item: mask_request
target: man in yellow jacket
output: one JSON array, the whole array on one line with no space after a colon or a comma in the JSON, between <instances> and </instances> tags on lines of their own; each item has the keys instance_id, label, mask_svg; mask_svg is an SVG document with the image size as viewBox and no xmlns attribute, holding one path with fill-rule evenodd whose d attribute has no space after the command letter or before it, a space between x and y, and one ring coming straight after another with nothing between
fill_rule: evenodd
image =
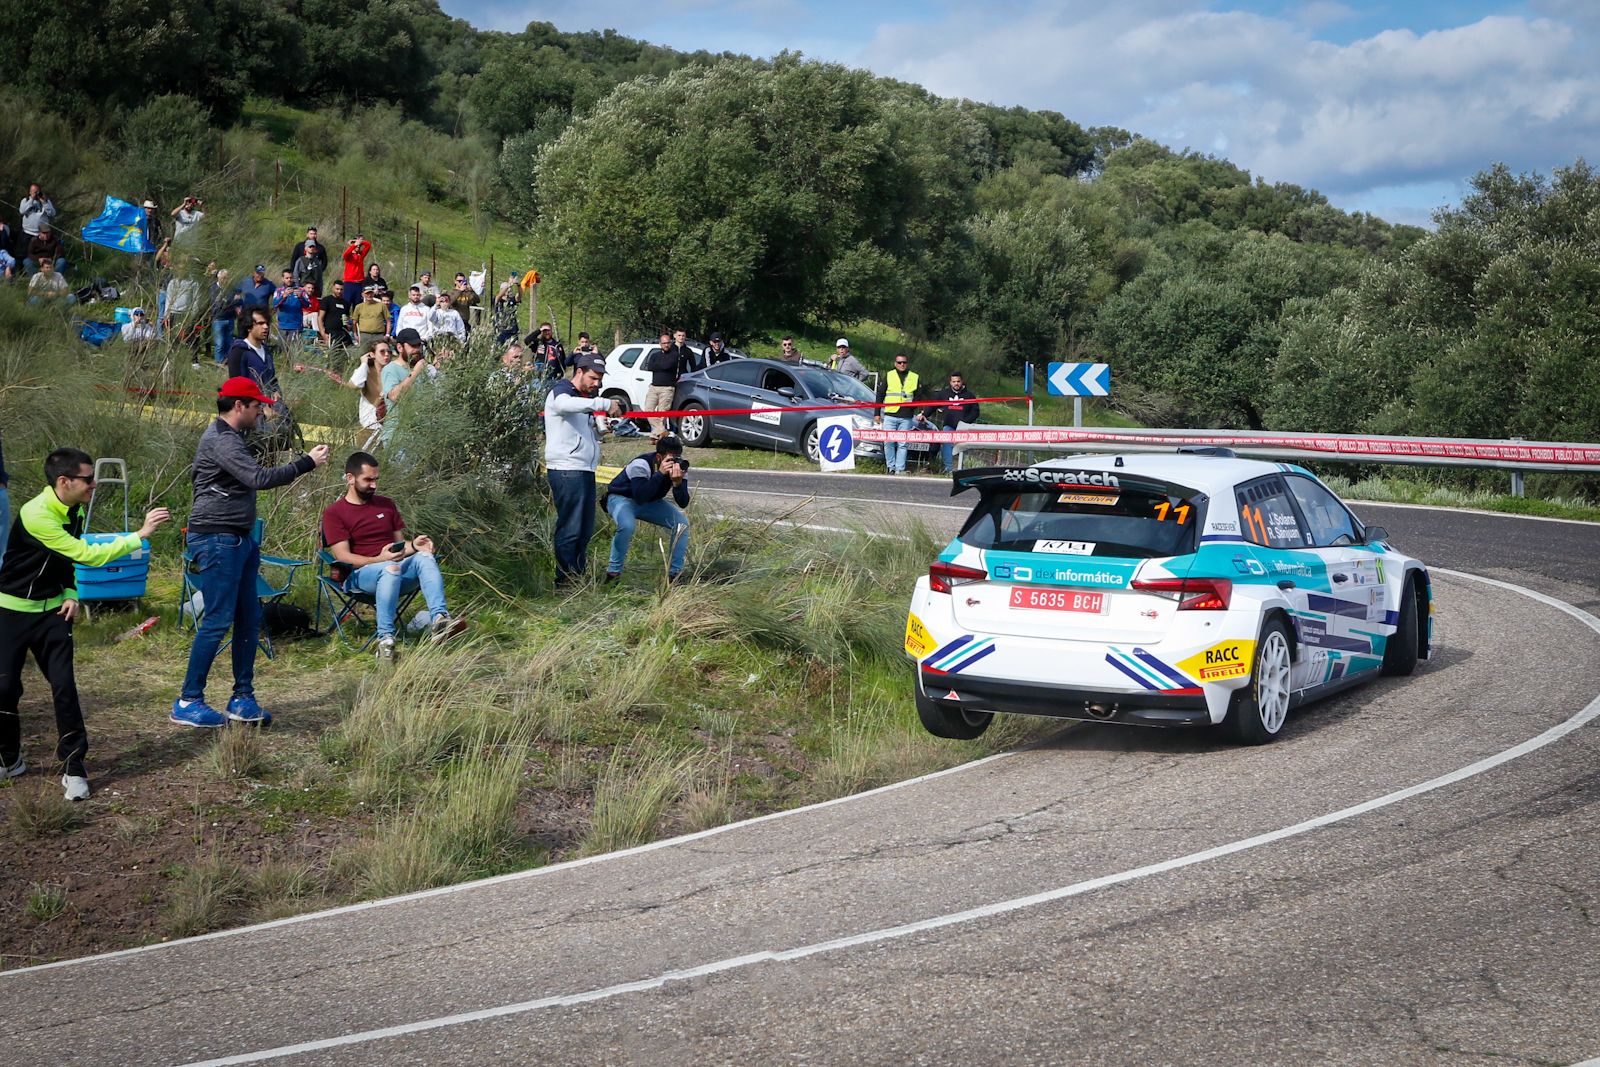
<instances>
[{"instance_id":1,"label":"man in yellow jacket","mask_svg":"<svg viewBox=\"0 0 1600 1067\"><path fill-rule=\"evenodd\" d=\"M877 399L882 406L875 421L885 429L896 430L912 430L925 420L919 409L901 406L918 399L916 395L920 383L918 375L909 369L908 357L903 352L894 356L894 367L880 382ZM903 474L906 468L907 446L901 442L887 442L885 446L885 462L889 474Z\"/></svg>"},{"instance_id":2,"label":"man in yellow jacket","mask_svg":"<svg viewBox=\"0 0 1600 1067\"><path fill-rule=\"evenodd\" d=\"M17 777L28 769L21 753L19 703L23 692L22 673L29 651L51 686L58 733L57 760L63 765L62 783L66 800L85 800L90 792L84 762L89 745L74 676L72 624L79 611L74 565L100 566L141 549L143 541L171 516L165 507L149 511L141 528L107 543L90 545L81 539L84 525L83 507L94 493L94 466L91 457L78 449L60 448L49 454L43 466L49 486L18 509L0 572L0 779Z\"/></svg>"}]
</instances>

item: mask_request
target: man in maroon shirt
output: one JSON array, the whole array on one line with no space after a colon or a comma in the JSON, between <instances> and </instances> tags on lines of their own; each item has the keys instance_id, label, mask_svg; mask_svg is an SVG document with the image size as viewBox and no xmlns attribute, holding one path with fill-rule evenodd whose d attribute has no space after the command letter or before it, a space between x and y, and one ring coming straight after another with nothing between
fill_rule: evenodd
<instances>
[{"instance_id":1,"label":"man in maroon shirt","mask_svg":"<svg viewBox=\"0 0 1600 1067\"><path fill-rule=\"evenodd\" d=\"M452 618L446 605L444 587L431 538L418 534L408 542L403 535L405 524L393 499L376 494L379 472L379 461L368 452L352 452L345 466L346 493L323 511L323 541L339 565L345 589L375 597L378 635L376 653L380 662L394 659L396 620L401 595L419 588L431 614L431 640L440 642L464 630L465 620Z\"/></svg>"}]
</instances>

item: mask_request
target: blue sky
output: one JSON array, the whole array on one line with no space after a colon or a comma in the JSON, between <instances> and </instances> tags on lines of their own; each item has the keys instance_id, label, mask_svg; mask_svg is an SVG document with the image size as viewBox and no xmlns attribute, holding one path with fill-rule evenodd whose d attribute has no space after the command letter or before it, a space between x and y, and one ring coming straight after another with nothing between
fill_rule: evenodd
<instances>
[{"instance_id":1,"label":"blue sky","mask_svg":"<svg viewBox=\"0 0 1600 1067\"><path fill-rule=\"evenodd\" d=\"M1372 211L1393 221L1425 224L1433 208L1458 201L1471 175L1495 162L1544 174L1585 154L1594 162L1600 130L1600 0L1410 2L1350 0L1000 0L991 4L772 0L563 0L544 2L442 0L446 11L484 27L514 31L537 19L567 30L606 29L665 45L768 56L787 48L921 84L937 94L1056 110L1084 125L1117 125L1170 145L1222 155L1268 181L1289 181L1320 190L1342 209Z\"/></svg>"}]
</instances>

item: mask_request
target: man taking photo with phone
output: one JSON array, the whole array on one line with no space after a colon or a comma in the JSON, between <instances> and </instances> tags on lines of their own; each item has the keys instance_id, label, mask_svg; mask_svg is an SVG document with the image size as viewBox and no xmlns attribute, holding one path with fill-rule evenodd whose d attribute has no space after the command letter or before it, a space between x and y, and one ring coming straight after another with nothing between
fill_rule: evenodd
<instances>
[{"instance_id":1,"label":"man taking photo with phone","mask_svg":"<svg viewBox=\"0 0 1600 1067\"><path fill-rule=\"evenodd\" d=\"M347 487L345 494L326 508L322 518L322 539L338 564L333 576L348 590L376 598L376 656L381 663L394 659L398 606L402 595L420 589L431 617L430 635L436 643L462 632L467 622L450 616L433 541L427 535L417 534L408 542L404 536L405 523L393 499L376 494L380 462L371 454L356 450L346 462L344 479Z\"/></svg>"}]
</instances>

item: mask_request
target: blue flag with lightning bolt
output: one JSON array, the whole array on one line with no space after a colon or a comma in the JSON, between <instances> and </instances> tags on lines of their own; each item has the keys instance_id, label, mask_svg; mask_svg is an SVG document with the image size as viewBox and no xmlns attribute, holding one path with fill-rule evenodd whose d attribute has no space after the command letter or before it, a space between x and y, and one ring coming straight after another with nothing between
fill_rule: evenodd
<instances>
[{"instance_id":1,"label":"blue flag with lightning bolt","mask_svg":"<svg viewBox=\"0 0 1600 1067\"><path fill-rule=\"evenodd\" d=\"M136 204L107 195L102 213L82 228L83 240L130 253L147 253L156 251L147 234L145 211Z\"/></svg>"}]
</instances>

